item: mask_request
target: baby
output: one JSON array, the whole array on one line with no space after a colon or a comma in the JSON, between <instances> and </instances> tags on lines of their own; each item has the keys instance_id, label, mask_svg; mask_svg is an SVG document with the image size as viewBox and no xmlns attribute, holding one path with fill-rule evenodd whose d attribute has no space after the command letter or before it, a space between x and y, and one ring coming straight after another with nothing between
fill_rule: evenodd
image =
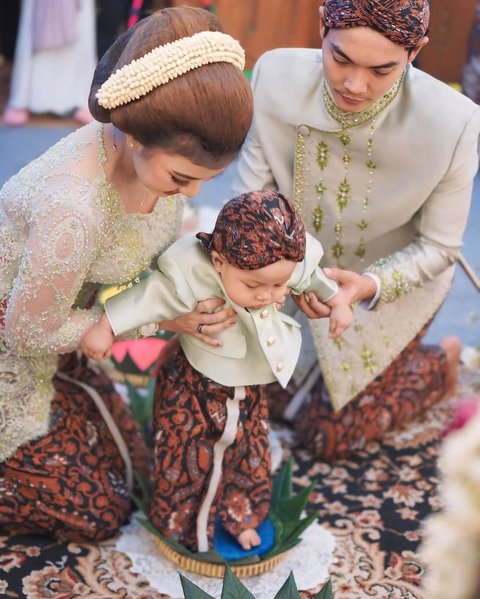
<instances>
[{"instance_id":1,"label":"baby","mask_svg":"<svg viewBox=\"0 0 480 599\"><path fill-rule=\"evenodd\" d=\"M160 370L154 402L154 435L155 445L154 494L150 516L153 523L160 531L194 550L206 551L212 548L216 520L235 537L246 551L262 542L256 530L266 517L270 507L271 485L267 406L263 385L277 380L285 388L293 372L300 352L301 338L298 322L276 309L289 293L313 292L331 308L329 335L337 338L353 321L352 311L342 290L322 272L318 264L323 254L321 244L305 232L301 219L291 204L279 193L266 190L241 195L228 202L221 211L212 234L201 233L179 239L158 260L158 269L141 282L106 301L104 316L84 336L81 347L88 357L99 359L108 354L116 335L191 312L199 301L216 296L224 299L237 315L235 325L217 334L222 345L213 347L190 335L180 334L180 348Z\"/></svg>"}]
</instances>

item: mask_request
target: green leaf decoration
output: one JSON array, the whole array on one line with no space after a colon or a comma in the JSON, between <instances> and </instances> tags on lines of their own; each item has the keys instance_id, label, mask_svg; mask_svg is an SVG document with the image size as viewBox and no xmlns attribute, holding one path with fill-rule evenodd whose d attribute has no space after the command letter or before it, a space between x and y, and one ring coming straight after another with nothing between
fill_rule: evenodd
<instances>
[{"instance_id":1,"label":"green leaf decoration","mask_svg":"<svg viewBox=\"0 0 480 599\"><path fill-rule=\"evenodd\" d=\"M141 492L141 498L133 496L133 499L138 507L137 500L142 503L144 509L139 507L144 514L148 517L153 493L153 484L150 478L145 478L140 475L138 471L134 471L135 482Z\"/></svg>"},{"instance_id":2,"label":"green leaf decoration","mask_svg":"<svg viewBox=\"0 0 480 599\"><path fill-rule=\"evenodd\" d=\"M208 594L199 587L186 578L181 574L179 574L185 599L216 599Z\"/></svg>"},{"instance_id":3,"label":"green leaf decoration","mask_svg":"<svg viewBox=\"0 0 480 599\"><path fill-rule=\"evenodd\" d=\"M224 578L221 599L256 599L248 590L243 584L238 577L233 574L230 568L226 565L225 573Z\"/></svg>"},{"instance_id":4,"label":"green leaf decoration","mask_svg":"<svg viewBox=\"0 0 480 599\"><path fill-rule=\"evenodd\" d=\"M301 541L301 533L317 519L316 513L302 518L314 483L297 494L292 496L292 468L293 460L289 460L280 470L273 481L272 505L269 516L272 522L275 532L275 545L268 553L261 558L256 555L250 556L234 561L230 565L245 565L259 562L283 553L298 545ZM197 552L191 552L182 545L168 537L165 537L147 518L137 518L139 523L180 554L202 562L226 564L225 559L215 551ZM137 481L144 497L133 497L137 505L147 516L152 492L152 486L150 482L143 479L137 474ZM248 592L234 576L229 569L228 585L224 592L230 592L234 588L236 595L224 595L233 599L250 598L250 594L238 594Z\"/></svg>"},{"instance_id":5,"label":"green leaf decoration","mask_svg":"<svg viewBox=\"0 0 480 599\"><path fill-rule=\"evenodd\" d=\"M145 432L151 420L153 408L154 388L155 380L151 378L149 381L148 391L146 396L140 393L136 387L127 380L126 384L130 401L130 405L133 417L140 425L144 433Z\"/></svg>"},{"instance_id":6,"label":"green leaf decoration","mask_svg":"<svg viewBox=\"0 0 480 599\"><path fill-rule=\"evenodd\" d=\"M131 499L132 499L137 509L142 512L142 513L148 517L148 509L147 505L143 502L143 500L134 493L131 494Z\"/></svg>"},{"instance_id":7,"label":"green leaf decoration","mask_svg":"<svg viewBox=\"0 0 480 599\"><path fill-rule=\"evenodd\" d=\"M113 356L110 358L112 362L118 370L124 373L136 374L141 375L145 375L148 373L141 371L131 357L129 353L127 353L122 361L118 362Z\"/></svg>"},{"instance_id":8,"label":"green leaf decoration","mask_svg":"<svg viewBox=\"0 0 480 599\"><path fill-rule=\"evenodd\" d=\"M306 506L313 487L313 483L310 486L304 489L294 496L280 502L279 511L287 517L289 521L300 519L302 513Z\"/></svg>"},{"instance_id":9,"label":"green leaf decoration","mask_svg":"<svg viewBox=\"0 0 480 599\"><path fill-rule=\"evenodd\" d=\"M202 552L196 552L191 554L194 559L198 561L209 563L220 564L225 564L226 562L224 558L217 552L213 550Z\"/></svg>"},{"instance_id":10,"label":"green leaf decoration","mask_svg":"<svg viewBox=\"0 0 480 599\"><path fill-rule=\"evenodd\" d=\"M274 512L279 508L281 502L289 499L292 494L292 465L293 461L291 458L281 469L275 477L273 482L272 497L271 511Z\"/></svg>"},{"instance_id":11,"label":"green leaf decoration","mask_svg":"<svg viewBox=\"0 0 480 599\"><path fill-rule=\"evenodd\" d=\"M227 565L224 577L221 599L256 599L241 582L231 571ZM179 573L184 594L185 599L216 599L208 594L181 574ZM299 593L292 571L289 576L273 599L300 599ZM333 592L331 582L329 579L321 590L312 599L333 599Z\"/></svg>"},{"instance_id":12,"label":"green leaf decoration","mask_svg":"<svg viewBox=\"0 0 480 599\"><path fill-rule=\"evenodd\" d=\"M276 594L274 599L300 599L300 597L292 571L289 576L277 594Z\"/></svg>"},{"instance_id":13,"label":"green leaf decoration","mask_svg":"<svg viewBox=\"0 0 480 599\"><path fill-rule=\"evenodd\" d=\"M168 545L175 549L179 554L187 556L196 559L198 554L193 553L183 546L172 539L164 536L158 530L148 519L137 517L137 521L145 528L159 538Z\"/></svg>"},{"instance_id":14,"label":"green leaf decoration","mask_svg":"<svg viewBox=\"0 0 480 599\"><path fill-rule=\"evenodd\" d=\"M320 592L316 594L313 598L314 599L333 599L333 592L331 580L329 579L325 585L323 587Z\"/></svg>"}]
</instances>

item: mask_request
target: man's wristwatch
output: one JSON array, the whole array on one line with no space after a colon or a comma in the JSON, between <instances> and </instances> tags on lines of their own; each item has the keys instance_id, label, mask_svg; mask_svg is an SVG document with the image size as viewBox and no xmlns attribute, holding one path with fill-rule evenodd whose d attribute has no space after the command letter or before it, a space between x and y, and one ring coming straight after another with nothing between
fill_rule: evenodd
<instances>
[{"instance_id":1,"label":"man's wristwatch","mask_svg":"<svg viewBox=\"0 0 480 599\"><path fill-rule=\"evenodd\" d=\"M159 327L158 323L151 323L140 326L136 330L136 334L137 338L142 338L151 337L155 335L158 331Z\"/></svg>"}]
</instances>

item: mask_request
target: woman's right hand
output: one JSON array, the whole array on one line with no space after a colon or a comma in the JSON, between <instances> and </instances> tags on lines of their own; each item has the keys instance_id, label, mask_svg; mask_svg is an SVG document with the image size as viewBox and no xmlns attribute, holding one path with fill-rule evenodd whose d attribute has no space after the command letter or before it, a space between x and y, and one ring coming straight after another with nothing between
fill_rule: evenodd
<instances>
[{"instance_id":1,"label":"woman's right hand","mask_svg":"<svg viewBox=\"0 0 480 599\"><path fill-rule=\"evenodd\" d=\"M216 311L219 307L225 304L225 300L218 298L210 298L199 302L193 311L187 314L168 321L159 322L160 329L167 330L177 333L189 334L212 346L222 346L222 341L212 336L216 333L223 331L236 323L236 312L231 308L227 308Z\"/></svg>"}]
</instances>

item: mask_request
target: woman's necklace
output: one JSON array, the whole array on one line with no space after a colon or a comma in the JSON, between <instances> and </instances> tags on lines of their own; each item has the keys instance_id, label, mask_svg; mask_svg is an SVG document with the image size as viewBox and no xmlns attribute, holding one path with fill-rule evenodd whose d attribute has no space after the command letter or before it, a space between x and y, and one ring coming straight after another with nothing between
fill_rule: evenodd
<instances>
[{"instance_id":1,"label":"woman's necklace","mask_svg":"<svg viewBox=\"0 0 480 599\"><path fill-rule=\"evenodd\" d=\"M123 151L123 155L119 158L120 162L121 170L125 184L129 185L125 169L124 161L124 157L125 153ZM116 127L112 124L112 145L114 152L118 152L118 149L116 141ZM142 210L149 192L145 189L141 200L139 206L138 212L142 212Z\"/></svg>"},{"instance_id":2,"label":"woman's necklace","mask_svg":"<svg viewBox=\"0 0 480 599\"><path fill-rule=\"evenodd\" d=\"M374 182L374 173L377 166L373 158L374 140L374 134L377 122L376 118L395 98L400 88L403 78L403 73L400 78L383 97L366 110L360 113L351 113L342 111L334 102L325 82L323 94L324 103L327 111L340 125L340 130L335 134L343 147L343 176L336 189L337 218L333 228L335 237L335 242L331 248L331 253L338 266L340 266L340 259L345 253L345 248L342 242L342 238L345 228L342 221L343 213L350 203L352 198L352 191L349 176L349 167L351 160L349 149L352 140L351 129L370 122L370 128L367 141L365 165L368 173L366 189L362 202L361 218L356 222L356 226L360 232L360 238L354 253L362 262L366 251L365 240L365 230L369 227L366 217ZM330 156L330 147L322 140L317 145L317 152L316 161L321 171L321 178L315 187L317 194L318 205L313 211L312 225L318 233L324 226L324 211L322 207L327 189L324 179L323 174L328 165Z\"/></svg>"}]
</instances>

